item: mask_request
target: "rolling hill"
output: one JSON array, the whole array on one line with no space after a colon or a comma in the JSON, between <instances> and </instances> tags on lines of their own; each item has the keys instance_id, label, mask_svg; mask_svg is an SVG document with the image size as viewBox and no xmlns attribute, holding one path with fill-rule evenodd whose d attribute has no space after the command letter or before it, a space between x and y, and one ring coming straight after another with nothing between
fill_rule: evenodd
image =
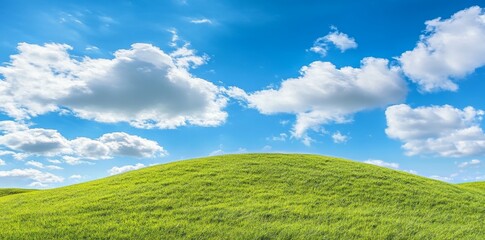
<instances>
[{"instance_id":1,"label":"rolling hill","mask_svg":"<svg viewBox=\"0 0 485 240\"><path fill-rule=\"evenodd\" d=\"M483 182L474 182L459 184L459 186L469 189L472 189L483 192L484 195L485 193L485 181L481 181Z\"/></svg>"},{"instance_id":2,"label":"rolling hill","mask_svg":"<svg viewBox=\"0 0 485 240\"><path fill-rule=\"evenodd\" d=\"M3 188L5 189L0 189L0 197L5 196L16 194L30 192L30 191L34 191L36 190L29 189L25 189L9 188Z\"/></svg>"},{"instance_id":3,"label":"rolling hill","mask_svg":"<svg viewBox=\"0 0 485 240\"><path fill-rule=\"evenodd\" d=\"M23 193L0 197L0 239L240 239L485 239L485 195L474 187L448 184L406 173L342 159L321 156L294 154L244 154L212 157L189 160L155 166L86 183L55 189Z\"/></svg>"}]
</instances>

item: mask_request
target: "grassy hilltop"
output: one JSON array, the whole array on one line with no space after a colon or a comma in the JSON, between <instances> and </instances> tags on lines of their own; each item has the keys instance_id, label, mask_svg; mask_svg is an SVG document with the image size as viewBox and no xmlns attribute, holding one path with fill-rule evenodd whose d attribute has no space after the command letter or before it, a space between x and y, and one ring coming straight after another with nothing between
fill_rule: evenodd
<instances>
[{"instance_id":1,"label":"grassy hilltop","mask_svg":"<svg viewBox=\"0 0 485 240\"><path fill-rule=\"evenodd\" d=\"M51 190L35 191L5 196L0 191L0 239L232 239L485 239L485 189L483 183L455 185L428 179L402 172L351 161L322 156L289 154L246 154L203 158L160 165L86 183Z\"/></svg>"}]
</instances>

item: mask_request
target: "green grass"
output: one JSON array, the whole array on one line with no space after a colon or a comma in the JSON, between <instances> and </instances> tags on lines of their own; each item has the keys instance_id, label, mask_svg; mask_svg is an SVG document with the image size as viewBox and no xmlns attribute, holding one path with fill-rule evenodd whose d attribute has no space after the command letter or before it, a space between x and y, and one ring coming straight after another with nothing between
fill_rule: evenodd
<instances>
[{"instance_id":1,"label":"green grass","mask_svg":"<svg viewBox=\"0 0 485 240\"><path fill-rule=\"evenodd\" d=\"M16 194L24 193L32 191L36 191L35 190L29 189L21 189L11 188L7 188L1 189L0 187L0 197Z\"/></svg>"},{"instance_id":2,"label":"green grass","mask_svg":"<svg viewBox=\"0 0 485 240\"><path fill-rule=\"evenodd\" d=\"M485 194L485 181L481 181L483 182L475 182L465 183L459 184L459 186L470 189L472 189L476 190L481 191Z\"/></svg>"},{"instance_id":3,"label":"green grass","mask_svg":"<svg viewBox=\"0 0 485 240\"><path fill-rule=\"evenodd\" d=\"M311 155L281 154L245 154L204 158L160 165L86 183L61 188L0 197L0 239L330 239L485 239L485 195L469 188L424 178L406 173L341 159Z\"/></svg>"}]
</instances>

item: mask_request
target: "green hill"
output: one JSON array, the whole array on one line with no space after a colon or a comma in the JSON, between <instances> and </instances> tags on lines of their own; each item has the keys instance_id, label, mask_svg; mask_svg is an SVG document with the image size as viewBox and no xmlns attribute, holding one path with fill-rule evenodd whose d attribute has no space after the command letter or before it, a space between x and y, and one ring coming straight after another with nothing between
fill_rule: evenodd
<instances>
[{"instance_id":1,"label":"green hill","mask_svg":"<svg viewBox=\"0 0 485 240\"><path fill-rule=\"evenodd\" d=\"M472 189L476 190L481 191L485 194L485 181L481 181L483 182L474 182L459 184L459 186L470 189Z\"/></svg>"},{"instance_id":2,"label":"green hill","mask_svg":"<svg viewBox=\"0 0 485 240\"><path fill-rule=\"evenodd\" d=\"M159 165L91 182L55 189L13 195L0 198L0 239L232 239L485 239L485 196L469 188L428 179L406 173L341 159L311 155L279 154L245 154L204 158Z\"/></svg>"},{"instance_id":3,"label":"green hill","mask_svg":"<svg viewBox=\"0 0 485 240\"><path fill-rule=\"evenodd\" d=\"M0 189L0 197L16 194L29 192L35 190L27 189L22 189L10 188L6 188L4 189Z\"/></svg>"}]
</instances>

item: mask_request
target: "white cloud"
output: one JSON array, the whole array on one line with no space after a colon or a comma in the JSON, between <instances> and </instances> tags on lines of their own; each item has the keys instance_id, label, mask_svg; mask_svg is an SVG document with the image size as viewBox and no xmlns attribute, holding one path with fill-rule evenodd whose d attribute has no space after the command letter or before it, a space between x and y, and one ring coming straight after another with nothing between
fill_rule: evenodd
<instances>
[{"instance_id":1,"label":"white cloud","mask_svg":"<svg viewBox=\"0 0 485 240\"><path fill-rule=\"evenodd\" d=\"M59 183L64 181L64 178L55 175L47 172L42 172L38 170L29 168L30 169L15 169L7 171L0 171L0 177L14 177L30 179L41 184L55 183ZM31 183L34 184L36 183Z\"/></svg>"},{"instance_id":2,"label":"white cloud","mask_svg":"<svg viewBox=\"0 0 485 240\"><path fill-rule=\"evenodd\" d=\"M323 57L327 56L328 47L329 49L328 44L331 44L330 43L334 45L343 52L349 49L356 48L358 46L354 38L350 37L346 34L338 31L338 29L333 27L333 31L327 34L326 36L318 38L314 43L310 51L312 51L319 54Z\"/></svg>"},{"instance_id":3,"label":"white cloud","mask_svg":"<svg viewBox=\"0 0 485 240\"><path fill-rule=\"evenodd\" d=\"M26 165L33 166L39 168L44 168L44 167L43 163L35 161L29 161L24 164Z\"/></svg>"},{"instance_id":4,"label":"white cloud","mask_svg":"<svg viewBox=\"0 0 485 240\"><path fill-rule=\"evenodd\" d=\"M426 22L426 33L422 35L415 48L402 54L399 58L404 72L411 80L419 85L421 90L427 92L442 90L447 90L456 91L458 87L455 82L455 80L462 78L471 73L476 69L485 65L485 23L485 14L482 8L475 6L455 13L451 18L443 20L439 18L431 20Z\"/></svg>"},{"instance_id":5,"label":"white cloud","mask_svg":"<svg viewBox=\"0 0 485 240\"><path fill-rule=\"evenodd\" d=\"M418 172L414 170L403 170L406 172L416 175L418 175Z\"/></svg>"},{"instance_id":6,"label":"white cloud","mask_svg":"<svg viewBox=\"0 0 485 240\"><path fill-rule=\"evenodd\" d=\"M172 34L171 40L169 44L172 47L176 47L178 46L178 42L180 39L180 37L179 37L176 29L174 28L170 28L172 29L168 29L167 31Z\"/></svg>"},{"instance_id":7,"label":"white cloud","mask_svg":"<svg viewBox=\"0 0 485 240\"><path fill-rule=\"evenodd\" d=\"M335 132L332 136L332 140L333 138L334 143L343 143L347 142L349 137L340 133L338 130L337 132Z\"/></svg>"},{"instance_id":8,"label":"white cloud","mask_svg":"<svg viewBox=\"0 0 485 240\"><path fill-rule=\"evenodd\" d=\"M110 151L111 155L123 156L144 157L152 157L158 155L156 154L166 155L166 151L164 151L162 147L159 146L157 142L142 138L138 136L130 135L126 133L120 132L111 133L102 135L99 139L99 141L107 146Z\"/></svg>"},{"instance_id":9,"label":"white cloud","mask_svg":"<svg viewBox=\"0 0 485 240\"><path fill-rule=\"evenodd\" d=\"M268 145L265 145L262 149L263 152L270 152L272 150L272 146Z\"/></svg>"},{"instance_id":10,"label":"white cloud","mask_svg":"<svg viewBox=\"0 0 485 240\"><path fill-rule=\"evenodd\" d=\"M122 173L129 171L140 169L144 167L145 167L145 165L140 163L135 164L137 165L127 165L119 167L114 167L109 170L108 169L108 173L111 175L114 175Z\"/></svg>"},{"instance_id":11,"label":"white cloud","mask_svg":"<svg viewBox=\"0 0 485 240\"><path fill-rule=\"evenodd\" d=\"M449 182L453 180L454 178L450 176L444 176L432 175L434 176L429 176L429 178L441 181Z\"/></svg>"},{"instance_id":12,"label":"white cloud","mask_svg":"<svg viewBox=\"0 0 485 240\"><path fill-rule=\"evenodd\" d=\"M0 121L0 132L4 132L8 133L9 132L15 132L25 130L26 130L30 127L26 124L21 122L17 122L8 120L4 121Z\"/></svg>"},{"instance_id":13,"label":"white cloud","mask_svg":"<svg viewBox=\"0 0 485 240\"><path fill-rule=\"evenodd\" d=\"M49 186L48 185L40 182L33 182L27 186L32 187L44 188Z\"/></svg>"},{"instance_id":14,"label":"white cloud","mask_svg":"<svg viewBox=\"0 0 485 240\"><path fill-rule=\"evenodd\" d=\"M10 151L0 150L0 156L11 155L15 154L15 152Z\"/></svg>"},{"instance_id":15,"label":"white cloud","mask_svg":"<svg viewBox=\"0 0 485 240\"><path fill-rule=\"evenodd\" d=\"M343 123L351 121L351 114L364 110L381 107L403 101L407 93L407 87L397 68L388 66L388 60L369 57L362 60L360 68L346 67L338 69L330 62L316 61L301 69L301 77L284 80L279 89L267 89L248 94L237 88L231 88L226 92L230 96L247 101L249 107L257 108L263 114L289 113L296 115L296 123L293 127L292 133L294 137L302 139L309 144L312 140L305 134L308 129L318 130L319 125L331 123Z\"/></svg>"},{"instance_id":16,"label":"white cloud","mask_svg":"<svg viewBox=\"0 0 485 240\"><path fill-rule=\"evenodd\" d=\"M405 150L407 155L431 154L446 157L460 157L480 155L485 155L485 135L479 124L484 114L483 110L476 110L472 107L467 107L461 110L448 105L441 106L419 107L414 109L407 105L402 104L388 107L386 111L387 126L386 133L389 137L403 142L402 148Z\"/></svg>"},{"instance_id":17,"label":"white cloud","mask_svg":"<svg viewBox=\"0 0 485 240\"><path fill-rule=\"evenodd\" d=\"M60 164L63 163L59 160L55 160L49 159L48 162L55 164Z\"/></svg>"},{"instance_id":18,"label":"white cloud","mask_svg":"<svg viewBox=\"0 0 485 240\"><path fill-rule=\"evenodd\" d=\"M108 159L117 156L126 156L144 158L165 156L167 153L157 142L126 133L120 132L107 133L96 139L81 137L70 140L67 139L56 130L39 128L25 129L19 130L20 128L14 126L4 134L0 136L0 146L4 146L14 151L29 155L52 156L62 156L67 163L72 164L83 159L95 160L98 159ZM42 168L41 162L30 161L26 164ZM59 160L52 162L57 164Z\"/></svg>"},{"instance_id":19,"label":"white cloud","mask_svg":"<svg viewBox=\"0 0 485 240\"><path fill-rule=\"evenodd\" d=\"M12 61L0 68L0 73L4 78L0 83L0 110L17 120L24 119L52 112L70 112L80 118L109 123L126 122L138 128L151 128L172 129L184 125L217 126L225 122L228 114L222 110L226 105L227 101L220 88L208 81L192 76L189 72L190 68L204 63L206 58L197 56L186 45L169 55L153 45L140 43L133 44L131 48L115 51L113 59L94 59L87 57L77 60L67 52L73 48L64 44L46 44L42 46L33 44L22 43L18 45L19 54L10 56Z\"/></svg>"},{"instance_id":20,"label":"white cloud","mask_svg":"<svg viewBox=\"0 0 485 240\"><path fill-rule=\"evenodd\" d=\"M383 167L395 169L399 169L399 164L397 163L391 163L380 160L370 159L363 162L365 163L375 165Z\"/></svg>"},{"instance_id":21,"label":"white cloud","mask_svg":"<svg viewBox=\"0 0 485 240\"><path fill-rule=\"evenodd\" d=\"M2 135L0 135L0 144L12 150L23 153L30 153L47 156L51 156L61 154L67 154L70 152L69 141L63 137L60 133L55 130L50 129L34 128L35 129L30 129L12 132Z\"/></svg>"},{"instance_id":22,"label":"white cloud","mask_svg":"<svg viewBox=\"0 0 485 240\"><path fill-rule=\"evenodd\" d=\"M204 18L200 18L202 19L193 19L189 22L196 24L212 24L212 21L210 19Z\"/></svg>"},{"instance_id":23,"label":"white cloud","mask_svg":"<svg viewBox=\"0 0 485 240\"><path fill-rule=\"evenodd\" d=\"M216 149L218 150L215 150L210 153L209 152L209 156L213 156L222 155L226 153L221 149Z\"/></svg>"},{"instance_id":24,"label":"white cloud","mask_svg":"<svg viewBox=\"0 0 485 240\"><path fill-rule=\"evenodd\" d=\"M68 178L71 179L80 179L83 177L80 175L72 175Z\"/></svg>"},{"instance_id":25,"label":"white cloud","mask_svg":"<svg viewBox=\"0 0 485 240\"><path fill-rule=\"evenodd\" d=\"M277 136L271 136L273 137L266 139L268 140L275 141L279 141L284 142L288 139L288 135L285 133L281 133Z\"/></svg>"},{"instance_id":26,"label":"white cloud","mask_svg":"<svg viewBox=\"0 0 485 240\"><path fill-rule=\"evenodd\" d=\"M45 168L52 170L62 170L65 168L59 167L61 166L51 165L46 165Z\"/></svg>"},{"instance_id":27,"label":"white cloud","mask_svg":"<svg viewBox=\"0 0 485 240\"><path fill-rule=\"evenodd\" d=\"M458 165L459 168L463 168L471 166L476 166L480 164L481 162L481 161L477 159L473 159L467 162L463 162Z\"/></svg>"},{"instance_id":28,"label":"white cloud","mask_svg":"<svg viewBox=\"0 0 485 240\"><path fill-rule=\"evenodd\" d=\"M6 165L6 162L4 160L0 159L0 166L2 166Z\"/></svg>"},{"instance_id":29,"label":"white cloud","mask_svg":"<svg viewBox=\"0 0 485 240\"><path fill-rule=\"evenodd\" d=\"M179 48L170 54L170 55L174 60L175 65L182 68L187 69L191 67L194 68L204 64L208 60L208 56L203 56L201 57L196 55L194 50L189 48L190 44L186 43L185 45Z\"/></svg>"},{"instance_id":30,"label":"white cloud","mask_svg":"<svg viewBox=\"0 0 485 240\"><path fill-rule=\"evenodd\" d=\"M84 49L87 51L99 51L99 48L95 46L91 45L89 45Z\"/></svg>"}]
</instances>

